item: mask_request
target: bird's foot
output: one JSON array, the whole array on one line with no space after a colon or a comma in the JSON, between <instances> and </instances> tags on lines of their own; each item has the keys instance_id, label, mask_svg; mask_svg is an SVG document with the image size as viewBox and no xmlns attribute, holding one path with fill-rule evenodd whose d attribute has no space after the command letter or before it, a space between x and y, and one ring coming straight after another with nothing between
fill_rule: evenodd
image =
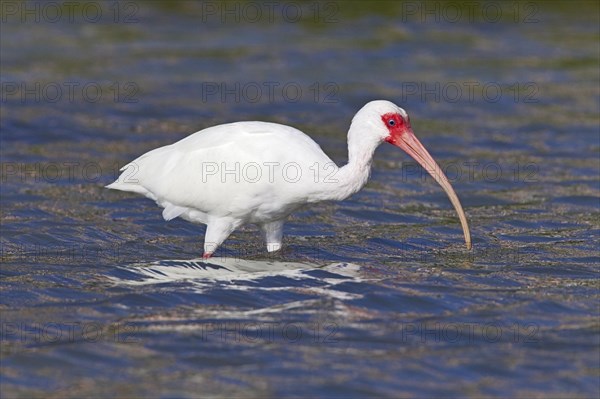
<instances>
[{"instance_id":1,"label":"bird's foot","mask_svg":"<svg viewBox=\"0 0 600 399\"><path fill-rule=\"evenodd\" d=\"M212 257L213 253L211 252L205 252L202 257L204 259L210 259L208 258Z\"/></svg>"}]
</instances>

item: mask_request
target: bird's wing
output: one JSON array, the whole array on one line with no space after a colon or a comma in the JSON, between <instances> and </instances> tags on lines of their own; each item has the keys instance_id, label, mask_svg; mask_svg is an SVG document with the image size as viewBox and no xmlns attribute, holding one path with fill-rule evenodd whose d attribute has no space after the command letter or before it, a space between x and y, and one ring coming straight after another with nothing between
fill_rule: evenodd
<instances>
[{"instance_id":1,"label":"bird's wing","mask_svg":"<svg viewBox=\"0 0 600 399\"><path fill-rule=\"evenodd\" d=\"M143 193L165 207L164 218L178 217L187 207L220 216L233 216L251 211L277 196L285 198L280 201L295 201L294 197L301 195L301 182L295 182L281 181L281 169L293 161L306 169L316 162L326 163L331 161L314 141L297 129L279 124L260 122L238 122L209 128L191 135L173 144L150 151L128 164L123 169L129 180L114 188ZM257 169L262 174L260 181L254 181ZM308 171L304 171L304 177L308 178Z\"/></svg>"}]
</instances>

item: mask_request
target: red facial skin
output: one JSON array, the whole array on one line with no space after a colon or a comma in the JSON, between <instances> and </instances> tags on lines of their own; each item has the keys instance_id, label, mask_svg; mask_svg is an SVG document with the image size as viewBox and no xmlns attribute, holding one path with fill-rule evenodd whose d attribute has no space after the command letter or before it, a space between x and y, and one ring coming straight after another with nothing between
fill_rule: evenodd
<instances>
[{"instance_id":1,"label":"red facial skin","mask_svg":"<svg viewBox=\"0 0 600 399\"><path fill-rule=\"evenodd\" d=\"M399 144L401 136L407 131L412 131L409 120L405 120L399 113L387 113L381 116L382 121L388 129L390 135L384 140L392 144L397 145Z\"/></svg>"}]
</instances>

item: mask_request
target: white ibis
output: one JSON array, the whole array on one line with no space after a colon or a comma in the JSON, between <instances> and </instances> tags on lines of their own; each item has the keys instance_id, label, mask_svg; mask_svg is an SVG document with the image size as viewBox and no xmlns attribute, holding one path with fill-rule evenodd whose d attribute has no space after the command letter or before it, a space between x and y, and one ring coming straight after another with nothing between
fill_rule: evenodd
<instances>
[{"instance_id":1,"label":"white ibis","mask_svg":"<svg viewBox=\"0 0 600 399\"><path fill-rule=\"evenodd\" d=\"M269 253L281 249L284 219L303 205L326 200L342 200L359 191L366 183L369 176L374 152L381 143L388 142L402 149L416 160L444 189L459 216L467 248L471 249L471 239L466 217L458 198L444 173L413 133L408 115L403 109L388 101L379 100L368 103L355 114L348 132L348 164L339 168L308 135L292 127L274 123L247 121L219 125L199 131L173 144L152 150L123 167L121 176L107 188L143 194L164 208L162 215L166 221L179 217L189 221L207 225L204 246L204 258L209 258L232 232L245 223L254 223L262 228Z\"/></svg>"}]
</instances>

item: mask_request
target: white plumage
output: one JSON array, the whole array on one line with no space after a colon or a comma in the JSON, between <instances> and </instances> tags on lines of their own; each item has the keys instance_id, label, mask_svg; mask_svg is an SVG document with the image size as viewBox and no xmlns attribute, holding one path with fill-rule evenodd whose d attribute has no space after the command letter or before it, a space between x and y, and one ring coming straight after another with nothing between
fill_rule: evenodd
<instances>
[{"instance_id":1,"label":"white plumage","mask_svg":"<svg viewBox=\"0 0 600 399\"><path fill-rule=\"evenodd\" d=\"M389 101L371 101L354 116L348 135L349 163L340 169L311 138L295 128L274 123L252 121L223 124L199 131L173 144L152 150L123 167L121 176L107 188L140 193L153 200L162 207L165 221L180 217L186 220L207 225L204 247L204 257L210 257L219 245L237 228L246 223L255 223L262 227L268 251L280 250L284 219L302 205L325 200L342 200L361 189L368 180L373 154L378 145L384 141L397 145L411 153L411 149L403 148L405 135L414 138L406 112ZM425 166L436 180L444 186L461 217L467 245L471 246L468 227L458 200L437 164L432 160ZM415 158L423 164L421 157L431 157L417 151ZM396 120L390 126L384 117ZM402 138L402 144L393 141Z\"/></svg>"}]
</instances>

